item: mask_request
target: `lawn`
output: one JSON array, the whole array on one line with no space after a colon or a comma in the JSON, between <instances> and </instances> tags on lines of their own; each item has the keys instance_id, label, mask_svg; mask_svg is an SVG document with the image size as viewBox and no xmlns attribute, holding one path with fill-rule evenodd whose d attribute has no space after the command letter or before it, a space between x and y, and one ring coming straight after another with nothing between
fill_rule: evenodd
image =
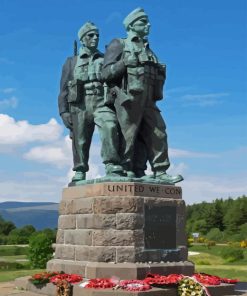
<instances>
[{"instance_id":1,"label":"lawn","mask_svg":"<svg viewBox=\"0 0 247 296\"><path fill-rule=\"evenodd\" d=\"M223 249L230 246L218 245L214 246L209 249L204 245L194 245L188 249L189 251L198 252L201 254L189 256L189 260L195 263L196 272L202 272L206 273L234 279L238 279L240 281L247 281L247 249L244 250L244 259L229 263L221 257L221 253Z\"/></svg>"},{"instance_id":2,"label":"lawn","mask_svg":"<svg viewBox=\"0 0 247 296\"><path fill-rule=\"evenodd\" d=\"M0 246L0 282L10 281L15 279L15 278L33 274L37 271L33 270L30 270L30 267L28 259L27 260L28 247L24 246L25 247L19 246Z\"/></svg>"},{"instance_id":3,"label":"lawn","mask_svg":"<svg viewBox=\"0 0 247 296\"><path fill-rule=\"evenodd\" d=\"M191 251L198 252L201 254L197 255L189 256L189 260L195 263L196 272L202 272L228 278L237 279L241 281L247 281L247 249L244 250L244 259L231 263L227 263L221 256L221 252L225 246L219 245L214 246L209 249L204 245L194 245L188 249ZM30 275L40 272L45 270L31 270L28 261L26 261L27 257L27 248L18 247L14 247L0 246L0 282L4 282L13 280L19 277Z\"/></svg>"},{"instance_id":4,"label":"lawn","mask_svg":"<svg viewBox=\"0 0 247 296\"><path fill-rule=\"evenodd\" d=\"M19 277L27 276L28 275L32 275L46 270L36 269L34 270L10 270L12 271L6 270L0 270L0 282L4 282L11 281Z\"/></svg>"}]
</instances>

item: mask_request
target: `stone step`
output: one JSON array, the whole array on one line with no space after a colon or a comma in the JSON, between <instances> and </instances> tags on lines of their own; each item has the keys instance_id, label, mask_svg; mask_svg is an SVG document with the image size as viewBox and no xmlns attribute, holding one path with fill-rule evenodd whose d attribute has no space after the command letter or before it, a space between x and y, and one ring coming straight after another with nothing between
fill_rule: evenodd
<instances>
[{"instance_id":1,"label":"stone step","mask_svg":"<svg viewBox=\"0 0 247 296\"><path fill-rule=\"evenodd\" d=\"M73 285L73 292L71 296L111 296L115 295L122 296L177 296L177 288L169 288L163 289L157 288L153 288L147 291L133 292L121 290L105 289L89 289L83 288L78 285ZM50 283L42 286L36 286L32 284L28 281L28 277L23 277L25 278L20 278L15 280L15 286L23 289L30 292L43 295L52 296L56 295L56 286ZM241 295L245 295L242 293L235 293L234 291L235 285L227 284L222 284L217 286L209 286L208 289L211 295L212 296L226 296Z\"/></svg>"}]
</instances>

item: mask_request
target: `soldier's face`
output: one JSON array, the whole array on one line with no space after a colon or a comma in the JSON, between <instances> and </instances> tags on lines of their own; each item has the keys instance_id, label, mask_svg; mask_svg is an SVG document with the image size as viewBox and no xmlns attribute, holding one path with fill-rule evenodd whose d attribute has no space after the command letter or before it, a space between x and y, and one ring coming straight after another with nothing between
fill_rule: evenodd
<instances>
[{"instance_id":1,"label":"soldier's face","mask_svg":"<svg viewBox=\"0 0 247 296\"><path fill-rule=\"evenodd\" d=\"M98 31L94 30L91 30L93 31L89 31L82 39L82 42L84 46L90 49L96 49L98 47L99 37Z\"/></svg>"},{"instance_id":2,"label":"soldier's face","mask_svg":"<svg viewBox=\"0 0 247 296\"><path fill-rule=\"evenodd\" d=\"M144 37L148 35L150 30L150 26L151 26L147 17L143 17L135 22L130 26L131 30L138 34L140 37Z\"/></svg>"}]
</instances>

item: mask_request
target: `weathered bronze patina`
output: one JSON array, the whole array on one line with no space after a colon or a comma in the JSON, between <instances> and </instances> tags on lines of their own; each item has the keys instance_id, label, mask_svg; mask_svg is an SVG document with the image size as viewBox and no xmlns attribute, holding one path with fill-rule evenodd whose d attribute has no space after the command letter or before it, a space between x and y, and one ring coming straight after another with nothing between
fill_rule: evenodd
<instances>
[{"instance_id":1,"label":"weathered bronze patina","mask_svg":"<svg viewBox=\"0 0 247 296\"><path fill-rule=\"evenodd\" d=\"M95 24L89 22L82 26L78 33L78 36L82 46L79 51L79 55L68 58L64 66L61 81L61 88L59 98L59 111L65 125L71 132L75 175L72 180L73 185L79 185L84 183L88 169L89 150L95 125L98 126L102 144L101 154L106 172L106 177L92 181L94 182L111 181L135 181L168 184L172 185L183 180L182 175L170 176L166 172L170 165L168 154L166 127L165 123L155 102L163 98L163 87L166 77L166 66L160 63L157 57L150 48L146 37L149 33L150 25L147 15L142 8L137 8L124 19L124 25L127 31L127 38L114 39L108 46L104 58L102 53L97 50L99 38L99 32ZM146 164L148 160L154 175L145 176Z\"/></svg>"},{"instance_id":2,"label":"weathered bronze patina","mask_svg":"<svg viewBox=\"0 0 247 296\"><path fill-rule=\"evenodd\" d=\"M88 22L79 29L78 36L82 46L79 51L79 55L73 57L69 57L63 67L60 89L59 100L59 111L65 125L70 131L72 143L75 176L72 179L73 183L85 180L87 172L89 168L88 163L90 147L95 125L98 127L102 143L101 155L104 163L107 176L121 176L123 171L120 165L119 148L119 139L118 124L115 112L110 108L104 104L103 85L101 74L101 70L103 63L103 54L97 49L99 38L99 32L97 27L92 22Z\"/></svg>"},{"instance_id":3,"label":"weathered bronze patina","mask_svg":"<svg viewBox=\"0 0 247 296\"><path fill-rule=\"evenodd\" d=\"M163 87L166 76L166 69L165 65L160 63L157 57L150 48L146 37L149 33L150 25L147 15L142 8L137 8L128 15L124 20L124 25L127 31L127 38L113 39L107 48L105 55L102 73L103 78L107 83L109 90L106 103L114 105L123 136L123 156L122 163L129 176L141 176L145 174L140 170L143 166L143 151L147 152L147 159L150 163L153 173L152 177L143 177L144 181L154 179L163 183L173 184L183 180L182 175L172 176L168 175L166 172L170 165L168 154L166 127L165 123L155 102L163 98ZM141 164L137 170L135 164Z\"/></svg>"}]
</instances>

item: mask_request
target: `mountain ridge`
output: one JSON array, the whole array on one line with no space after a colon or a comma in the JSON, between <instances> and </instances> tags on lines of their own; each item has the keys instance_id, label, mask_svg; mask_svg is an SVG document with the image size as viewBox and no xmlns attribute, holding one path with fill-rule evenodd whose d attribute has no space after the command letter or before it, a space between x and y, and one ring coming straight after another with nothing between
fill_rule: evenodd
<instances>
[{"instance_id":1,"label":"mountain ridge","mask_svg":"<svg viewBox=\"0 0 247 296\"><path fill-rule=\"evenodd\" d=\"M5 220L13 222L17 227L22 227L26 225L33 225L37 230L41 230L45 228L57 228L58 216L58 203L48 202L21 202L8 201L0 203L0 214Z\"/></svg>"}]
</instances>

